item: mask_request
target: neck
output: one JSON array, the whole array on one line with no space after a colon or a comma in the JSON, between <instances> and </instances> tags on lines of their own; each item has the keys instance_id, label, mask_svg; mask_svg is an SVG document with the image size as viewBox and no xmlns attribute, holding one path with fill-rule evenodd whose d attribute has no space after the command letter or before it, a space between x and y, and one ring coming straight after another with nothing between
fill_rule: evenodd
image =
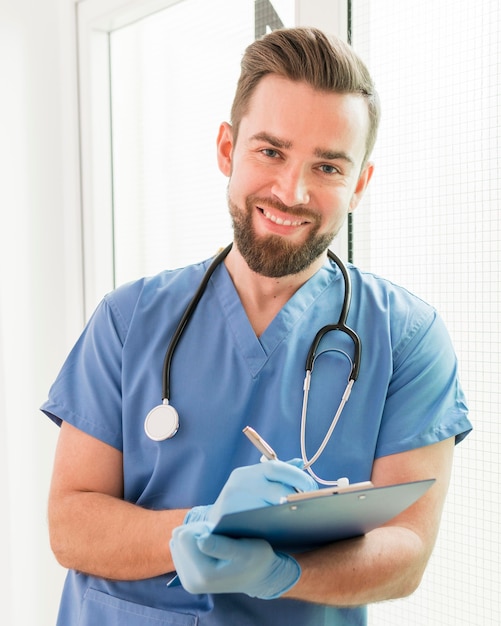
<instances>
[{"instance_id":1,"label":"neck","mask_svg":"<svg viewBox=\"0 0 501 626\"><path fill-rule=\"evenodd\" d=\"M263 276L258 274L251 270L237 248L235 244L225 260L225 264L251 324L257 336L261 335L281 309L300 287L319 270L324 261L326 253L317 259L303 271L299 273L276 278Z\"/></svg>"}]
</instances>

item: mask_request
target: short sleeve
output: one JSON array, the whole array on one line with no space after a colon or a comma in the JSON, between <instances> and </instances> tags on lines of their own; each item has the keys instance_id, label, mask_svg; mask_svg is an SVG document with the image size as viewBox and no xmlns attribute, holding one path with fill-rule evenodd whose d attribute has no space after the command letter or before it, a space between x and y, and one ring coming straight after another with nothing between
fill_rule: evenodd
<instances>
[{"instance_id":1,"label":"short sleeve","mask_svg":"<svg viewBox=\"0 0 501 626\"><path fill-rule=\"evenodd\" d=\"M388 390L378 441L376 456L380 457L432 444L454 436L457 444L472 430L467 415L466 401L459 380L457 359L447 331L441 318L432 308L428 317L395 344L393 374Z\"/></svg>"},{"instance_id":2,"label":"short sleeve","mask_svg":"<svg viewBox=\"0 0 501 626\"><path fill-rule=\"evenodd\" d=\"M85 432L118 449L122 450L121 389L121 358L125 330L117 313L104 298L98 306L66 360L49 393L47 400L40 409L58 425L65 421Z\"/></svg>"}]
</instances>

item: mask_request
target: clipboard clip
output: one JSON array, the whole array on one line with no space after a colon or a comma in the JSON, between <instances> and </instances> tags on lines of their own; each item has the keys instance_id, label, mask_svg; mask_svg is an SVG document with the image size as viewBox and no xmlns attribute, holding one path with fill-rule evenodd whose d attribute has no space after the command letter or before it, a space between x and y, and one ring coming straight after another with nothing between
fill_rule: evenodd
<instances>
[{"instance_id":1,"label":"clipboard clip","mask_svg":"<svg viewBox=\"0 0 501 626\"><path fill-rule=\"evenodd\" d=\"M363 491L373 489L375 485L370 481L365 481L357 483L349 484L348 479L341 478L336 486L324 488L315 491L290 494L282 498L279 504L295 503L310 499L326 497L342 493L345 493L357 491Z\"/></svg>"}]
</instances>

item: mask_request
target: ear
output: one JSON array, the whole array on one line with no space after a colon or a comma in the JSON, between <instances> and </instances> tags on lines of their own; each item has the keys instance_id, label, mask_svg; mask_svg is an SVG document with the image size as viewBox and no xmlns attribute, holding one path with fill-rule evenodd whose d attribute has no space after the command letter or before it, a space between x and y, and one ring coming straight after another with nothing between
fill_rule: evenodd
<instances>
[{"instance_id":1,"label":"ear","mask_svg":"<svg viewBox=\"0 0 501 626\"><path fill-rule=\"evenodd\" d=\"M219 169L225 176L230 177L232 169L233 134L232 126L226 122L223 122L220 126L217 138L217 157Z\"/></svg>"},{"instance_id":2,"label":"ear","mask_svg":"<svg viewBox=\"0 0 501 626\"><path fill-rule=\"evenodd\" d=\"M362 172L359 178L353 195L351 199L350 204L349 212L353 212L358 205L372 177L374 169L374 165L372 162L368 162Z\"/></svg>"}]
</instances>

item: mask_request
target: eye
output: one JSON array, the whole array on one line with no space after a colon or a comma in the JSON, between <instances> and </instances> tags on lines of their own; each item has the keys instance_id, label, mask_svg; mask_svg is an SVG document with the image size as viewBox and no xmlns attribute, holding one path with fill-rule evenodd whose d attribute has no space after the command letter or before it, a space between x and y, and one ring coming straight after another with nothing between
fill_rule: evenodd
<instances>
[{"instance_id":1,"label":"eye","mask_svg":"<svg viewBox=\"0 0 501 626\"><path fill-rule=\"evenodd\" d=\"M336 166L328 164L324 164L319 167L319 168L322 172L329 175L332 174L340 173L339 169Z\"/></svg>"},{"instance_id":2,"label":"eye","mask_svg":"<svg viewBox=\"0 0 501 626\"><path fill-rule=\"evenodd\" d=\"M262 154L263 154L268 157L273 158L277 158L279 157L279 153L274 149L270 148L265 148L261 150Z\"/></svg>"}]
</instances>

